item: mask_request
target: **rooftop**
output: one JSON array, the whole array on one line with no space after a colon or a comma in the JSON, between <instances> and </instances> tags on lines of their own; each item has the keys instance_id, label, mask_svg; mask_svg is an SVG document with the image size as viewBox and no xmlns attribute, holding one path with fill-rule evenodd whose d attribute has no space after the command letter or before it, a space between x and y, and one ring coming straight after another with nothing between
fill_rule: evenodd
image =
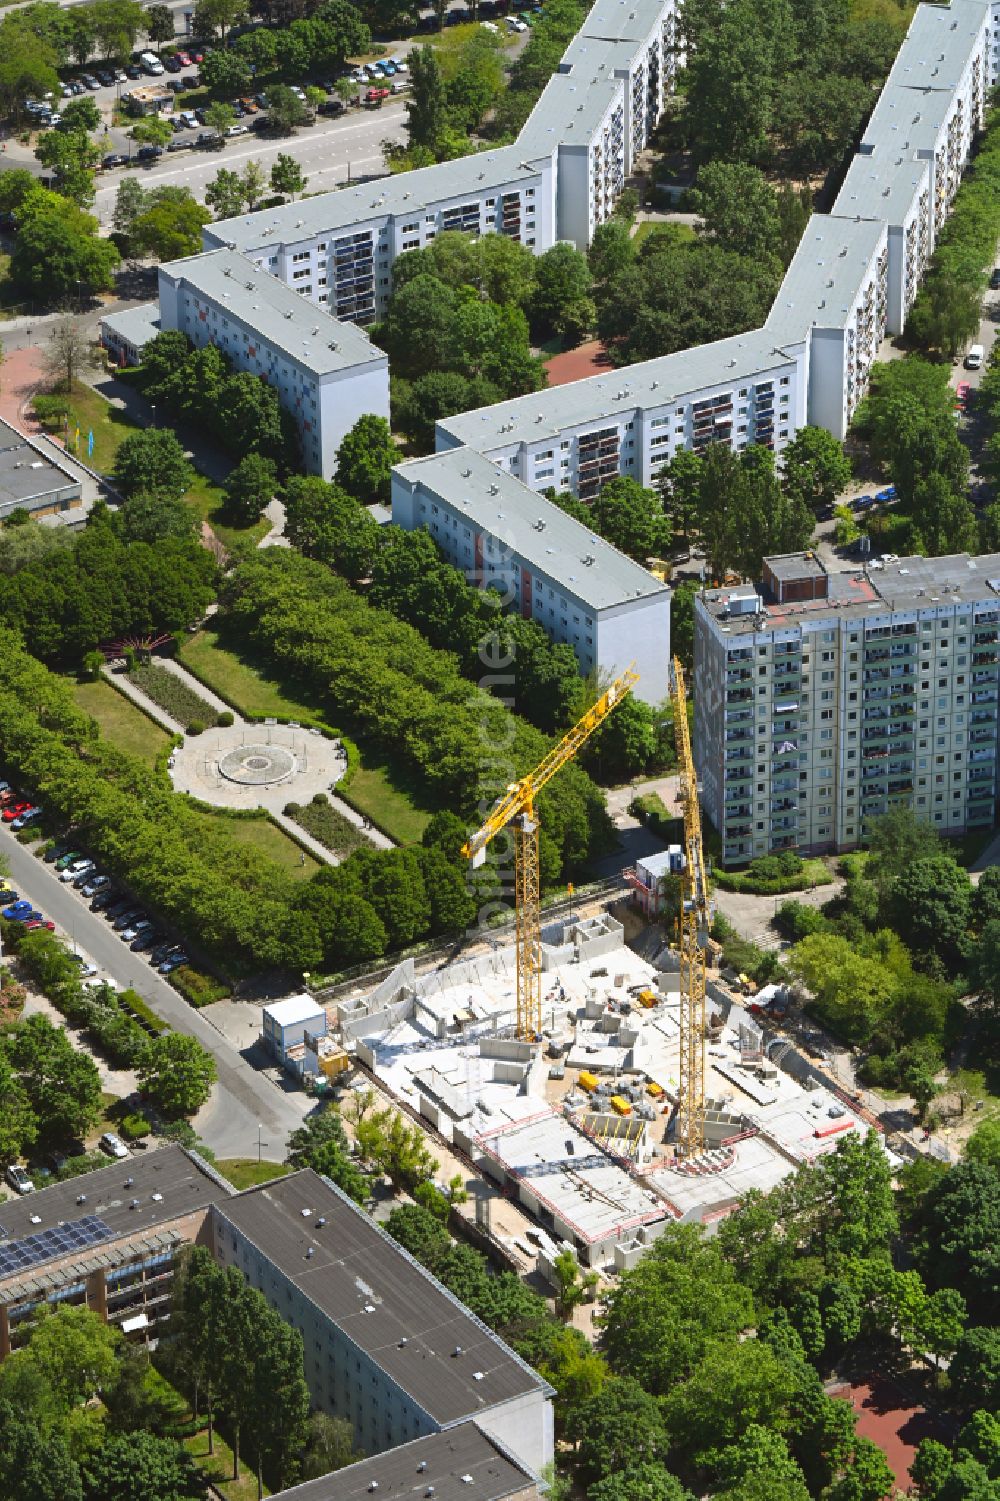
<instances>
[{"instance_id":1,"label":"rooftop","mask_svg":"<svg viewBox=\"0 0 1000 1501\"><path fill-rule=\"evenodd\" d=\"M397 213L421 212L469 192L478 192L484 182L498 185L536 182L542 165L525 161L523 147L513 145L407 172L246 215L223 220L205 227L203 236L206 246L226 244L245 252L301 243L321 233L352 229Z\"/></svg>"},{"instance_id":2,"label":"rooftop","mask_svg":"<svg viewBox=\"0 0 1000 1501\"><path fill-rule=\"evenodd\" d=\"M901 223L907 214L917 194L929 188L929 162L905 158L884 146L869 154L859 154L854 156L834 205L834 214L880 219L891 225Z\"/></svg>"},{"instance_id":3,"label":"rooftop","mask_svg":"<svg viewBox=\"0 0 1000 1501\"><path fill-rule=\"evenodd\" d=\"M319 1005L311 995L304 993L267 1004L263 1009L264 1014L268 1016L279 1026L290 1026L303 1021L309 1020L319 1015L325 1015L323 1007Z\"/></svg>"},{"instance_id":4,"label":"rooftop","mask_svg":"<svg viewBox=\"0 0 1000 1501\"><path fill-rule=\"evenodd\" d=\"M438 432L483 452L559 436L569 425L606 422L622 412L640 408L660 408L726 382L753 379L787 366L792 362L773 330L763 328L553 388L504 401L438 421ZM804 325L796 336L799 343L805 336Z\"/></svg>"},{"instance_id":5,"label":"rooftop","mask_svg":"<svg viewBox=\"0 0 1000 1501\"><path fill-rule=\"evenodd\" d=\"M160 316L159 303L155 301L141 304L133 307L102 314L101 321L102 327L107 327L120 338L131 344L137 349L141 349L147 341L160 332Z\"/></svg>"},{"instance_id":6,"label":"rooftop","mask_svg":"<svg viewBox=\"0 0 1000 1501\"><path fill-rule=\"evenodd\" d=\"M627 66L635 44L606 42L599 39L577 37L566 54L567 61L573 61L571 70L557 72L549 79L523 128L518 141L519 151L531 154L549 154L561 145L587 147L593 134L616 99L624 99L622 79L614 77L615 65Z\"/></svg>"},{"instance_id":7,"label":"rooftop","mask_svg":"<svg viewBox=\"0 0 1000 1501\"><path fill-rule=\"evenodd\" d=\"M219 249L160 265L160 277L184 284L222 307L229 307L235 319L245 313L257 333L300 365L321 377L365 362L386 361L385 352L373 346L361 328L337 320L269 273L262 271L243 256L229 249Z\"/></svg>"},{"instance_id":8,"label":"rooftop","mask_svg":"<svg viewBox=\"0 0 1000 1501\"><path fill-rule=\"evenodd\" d=\"M950 112L953 97L950 89L935 90L930 87L906 86L886 83L863 134L862 146L882 147L894 156L908 157L920 152L933 152Z\"/></svg>"},{"instance_id":9,"label":"rooftop","mask_svg":"<svg viewBox=\"0 0 1000 1501\"><path fill-rule=\"evenodd\" d=\"M236 1226L315 1306L356 1342L396 1385L441 1425L455 1422L544 1386L539 1377L343 1194L311 1170L306 1169L233 1198L220 1208L221 1217Z\"/></svg>"},{"instance_id":10,"label":"rooftop","mask_svg":"<svg viewBox=\"0 0 1000 1501\"><path fill-rule=\"evenodd\" d=\"M667 592L667 586L582 524L471 449L454 449L398 465L393 479L441 498L530 564L538 572L551 575L557 568L562 586L587 605L598 610L615 606L629 599Z\"/></svg>"},{"instance_id":11,"label":"rooftop","mask_svg":"<svg viewBox=\"0 0 1000 1501\"><path fill-rule=\"evenodd\" d=\"M16 1259L16 1246L32 1240L26 1251L31 1262L0 1272L0 1280L22 1274L70 1254L102 1246L124 1236L134 1237L229 1198L231 1193L197 1159L178 1145L170 1144L0 1205L0 1268Z\"/></svg>"},{"instance_id":12,"label":"rooftop","mask_svg":"<svg viewBox=\"0 0 1000 1501\"><path fill-rule=\"evenodd\" d=\"M885 228L882 222L813 214L786 273L766 322L775 337L791 338L811 325L843 328L885 236Z\"/></svg>"},{"instance_id":13,"label":"rooftop","mask_svg":"<svg viewBox=\"0 0 1000 1501\"><path fill-rule=\"evenodd\" d=\"M791 554L770 556L763 560L775 580L786 582L803 579L818 579L826 576L827 571L816 554L811 552L800 552Z\"/></svg>"},{"instance_id":14,"label":"rooftop","mask_svg":"<svg viewBox=\"0 0 1000 1501\"><path fill-rule=\"evenodd\" d=\"M888 85L926 86L951 91L958 83L971 58L974 46L990 13L990 0L957 0L950 4L921 4L916 7L905 38L897 54L887 80Z\"/></svg>"},{"instance_id":15,"label":"rooftop","mask_svg":"<svg viewBox=\"0 0 1000 1501\"><path fill-rule=\"evenodd\" d=\"M428 1494L431 1486L436 1501L501 1501L524 1492L535 1478L506 1455L470 1421L434 1435L423 1437L281 1493L277 1501L361 1501L377 1491L378 1501L413 1501Z\"/></svg>"},{"instance_id":16,"label":"rooftop","mask_svg":"<svg viewBox=\"0 0 1000 1501\"><path fill-rule=\"evenodd\" d=\"M28 438L0 419L0 518L21 507L30 508L55 498L79 498L82 487L71 473L51 459Z\"/></svg>"},{"instance_id":17,"label":"rooftop","mask_svg":"<svg viewBox=\"0 0 1000 1501\"><path fill-rule=\"evenodd\" d=\"M577 36L598 37L612 40L627 39L637 43L645 40L653 30L659 27L663 0L596 0Z\"/></svg>"}]
</instances>

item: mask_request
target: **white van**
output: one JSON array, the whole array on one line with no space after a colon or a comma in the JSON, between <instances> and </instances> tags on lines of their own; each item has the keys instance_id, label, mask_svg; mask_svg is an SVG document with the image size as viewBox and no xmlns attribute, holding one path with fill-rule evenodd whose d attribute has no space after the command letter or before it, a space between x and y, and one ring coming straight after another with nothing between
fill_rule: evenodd
<instances>
[{"instance_id":1,"label":"white van","mask_svg":"<svg viewBox=\"0 0 1000 1501\"><path fill-rule=\"evenodd\" d=\"M980 344L975 344L970 347L965 357L964 364L966 369L973 370L979 369L983 366L985 355L984 347Z\"/></svg>"},{"instance_id":2,"label":"white van","mask_svg":"<svg viewBox=\"0 0 1000 1501\"><path fill-rule=\"evenodd\" d=\"M140 55L139 62L144 71L149 75L154 76L159 76L163 74L165 70L162 64L157 56L151 52L147 51Z\"/></svg>"}]
</instances>

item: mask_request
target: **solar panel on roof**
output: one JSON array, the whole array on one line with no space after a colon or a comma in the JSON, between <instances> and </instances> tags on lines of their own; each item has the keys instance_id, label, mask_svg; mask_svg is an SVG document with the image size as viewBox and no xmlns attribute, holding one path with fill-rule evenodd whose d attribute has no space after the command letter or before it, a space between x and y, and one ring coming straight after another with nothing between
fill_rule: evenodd
<instances>
[{"instance_id":1,"label":"solar panel on roof","mask_svg":"<svg viewBox=\"0 0 1000 1501\"><path fill-rule=\"evenodd\" d=\"M13 1242L8 1240L5 1232L0 1244L0 1278L57 1257L94 1245L111 1238L114 1232L101 1217L91 1215L76 1221L65 1223Z\"/></svg>"}]
</instances>

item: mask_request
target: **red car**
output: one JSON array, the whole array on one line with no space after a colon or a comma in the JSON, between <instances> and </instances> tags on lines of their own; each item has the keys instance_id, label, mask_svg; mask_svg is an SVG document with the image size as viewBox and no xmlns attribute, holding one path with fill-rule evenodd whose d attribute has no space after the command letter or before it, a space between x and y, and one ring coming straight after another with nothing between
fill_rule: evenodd
<instances>
[{"instance_id":1,"label":"red car","mask_svg":"<svg viewBox=\"0 0 1000 1501\"><path fill-rule=\"evenodd\" d=\"M12 822L15 818L28 811L33 806L28 802L16 802L5 807L2 814L3 821L8 822Z\"/></svg>"},{"instance_id":2,"label":"red car","mask_svg":"<svg viewBox=\"0 0 1000 1501\"><path fill-rule=\"evenodd\" d=\"M182 66L190 66L192 62L192 57L185 51L176 51L175 56Z\"/></svg>"},{"instance_id":3,"label":"red car","mask_svg":"<svg viewBox=\"0 0 1000 1501\"><path fill-rule=\"evenodd\" d=\"M26 931L34 930L43 928L49 931L54 931L55 925L53 921L45 919L34 919L24 925Z\"/></svg>"},{"instance_id":4,"label":"red car","mask_svg":"<svg viewBox=\"0 0 1000 1501\"><path fill-rule=\"evenodd\" d=\"M200 65L204 60L204 53L199 50L193 50L188 54L190 63Z\"/></svg>"},{"instance_id":5,"label":"red car","mask_svg":"<svg viewBox=\"0 0 1000 1501\"><path fill-rule=\"evenodd\" d=\"M966 409L971 387L970 383L966 381L962 381L957 384L956 393L955 405L957 409L963 411Z\"/></svg>"}]
</instances>

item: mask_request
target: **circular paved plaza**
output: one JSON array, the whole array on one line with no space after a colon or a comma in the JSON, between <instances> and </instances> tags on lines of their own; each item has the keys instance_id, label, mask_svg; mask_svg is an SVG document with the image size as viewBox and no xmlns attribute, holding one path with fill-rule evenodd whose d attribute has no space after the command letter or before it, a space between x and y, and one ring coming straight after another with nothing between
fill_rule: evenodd
<instances>
[{"instance_id":1,"label":"circular paved plaza","mask_svg":"<svg viewBox=\"0 0 1000 1501\"><path fill-rule=\"evenodd\" d=\"M172 757L170 772L175 787L205 801L228 807L260 807L280 812L289 801L307 803L316 792L328 792L343 775L347 764L338 743L301 726L239 723L229 728L213 727L196 736L188 736Z\"/></svg>"}]
</instances>

